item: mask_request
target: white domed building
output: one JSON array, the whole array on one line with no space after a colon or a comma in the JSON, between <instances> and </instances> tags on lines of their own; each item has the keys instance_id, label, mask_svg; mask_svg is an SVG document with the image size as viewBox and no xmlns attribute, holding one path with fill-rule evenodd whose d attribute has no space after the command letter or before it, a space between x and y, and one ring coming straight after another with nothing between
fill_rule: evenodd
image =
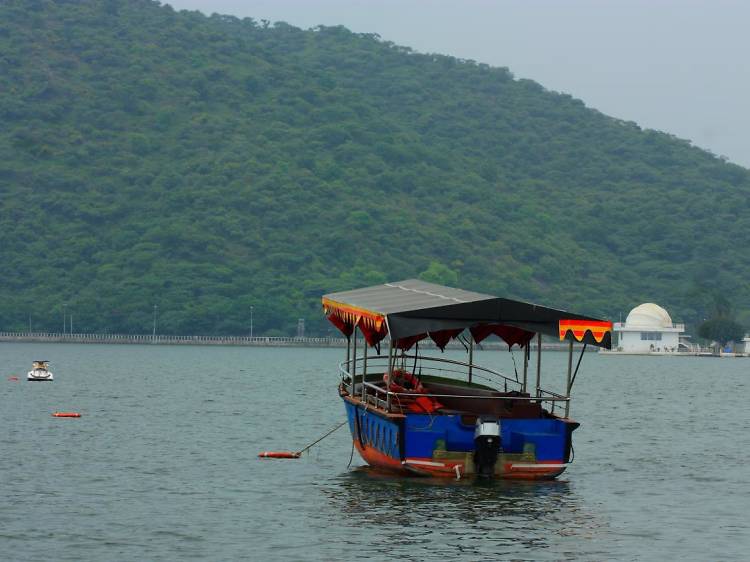
<instances>
[{"instance_id":1,"label":"white domed building","mask_svg":"<svg viewBox=\"0 0 750 562\"><path fill-rule=\"evenodd\" d=\"M613 329L617 337L617 343L614 347L618 352L642 354L660 354L677 353L680 343L680 335L684 330L684 324L674 324L669 314L665 309L654 303L644 303L631 310L626 319L625 323L615 323Z\"/></svg>"}]
</instances>

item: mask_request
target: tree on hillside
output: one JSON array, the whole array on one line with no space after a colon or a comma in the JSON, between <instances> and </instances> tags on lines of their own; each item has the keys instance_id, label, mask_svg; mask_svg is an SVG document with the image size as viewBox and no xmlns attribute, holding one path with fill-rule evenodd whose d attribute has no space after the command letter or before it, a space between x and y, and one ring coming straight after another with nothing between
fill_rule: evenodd
<instances>
[{"instance_id":1,"label":"tree on hillside","mask_svg":"<svg viewBox=\"0 0 750 562\"><path fill-rule=\"evenodd\" d=\"M716 317L706 321L699 326L698 333L700 337L709 340L718 342L723 348L728 342L741 340L744 336L745 332L745 328L741 325L732 319L727 317Z\"/></svg>"},{"instance_id":2,"label":"tree on hillside","mask_svg":"<svg viewBox=\"0 0 750 562\"><path fill-rule=\"evenodd\" d=\"M426 270L419 274L419 278L425 281L448 286L456 286L458 283L458 273L441 263L436 261L432 261Z\"/></svg>"},{"instance_id":3,"label":"tree on hillside","mask_svg":"<svg viewBox=\"0 0 750 562\"><path fill-rule=\"evenodd\" d=\"M326 334L331 327L320 312L320 295L414 276L436 283L607 316L641 294L666 303L692 327L709 318L726 317L750 323L750 263L745 257L750 235L750 170L727 163L681 139L607 116L529 80L516 80L509 71L441 55L425 54L337 26L301 30L285 24L182 11L155 0L90 0L82 1L0 0L0 83L0 146L0 330L29 330L56 330L66 302L77 330L151 334L154 304L159 303L159 332L184 335L248 333L250 305L256 334L293 335L302 317L308 334ZM736 315L727 315L714 294L731 296Z\"/></svg>"},{"instance_id":4,"label":"tree on hillside","mask_svg":"<svg viewBox=\"0 0 750 562\"><path fill-rule=\"evenodd\" d=\"M700 337L719 344L723 347L730 341L738 341L744 336L745 328L735 320L735 309L731 302L720 289L710 286L706 283L694 282L692 291L691 300L696 303L698 310L702 317L708 316L708 320L697 325L697 332Z\"/></svg>"},{"instance_id":5,"label":"tree on hillside","mask_svg":"<svg viewBox=\"0 0 750 562\"><path fill-rule=\"evenodd\" d=\"M735 321L735 313L734 308L728 298L721 291L714 289L712 293L711 317L698 327L698 335L705 339L717 342L723 347L730 341L739 341L745 336L745 327Z\"/></svg>"}]
</instances>

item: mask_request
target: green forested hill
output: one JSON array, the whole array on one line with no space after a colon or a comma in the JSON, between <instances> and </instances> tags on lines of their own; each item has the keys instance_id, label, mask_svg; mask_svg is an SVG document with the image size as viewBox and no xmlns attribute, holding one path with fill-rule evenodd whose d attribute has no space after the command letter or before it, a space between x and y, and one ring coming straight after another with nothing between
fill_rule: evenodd
<instances>
[{"instance_id":1,"label":"green forested hill","mask_svg":"<svg viewBox=\"0 0 750 562\"><path fill-rule=\"evenodd\" d=\"M303 31L287 25L181 12L148 0L4 0L0 5L0 329L27 329L30 315L34 329L61 329L63 302L80 331L150 332L153 304L158 305L160 333L248 333L250 306L254 306L255 333L292 333L298 318L305 318L309 331L327 332L318 307L320 294L366 284L417 276L462 287L616 318L644 300L659 302L677 319L693 322L704 317L711 298L722 293L746 319L750 309L750 173L674 137L602 115L569 96L551 92L530 80L515 80L510 71L444 56L426 55L338 27Z\"/></svg>"}]
</instances>

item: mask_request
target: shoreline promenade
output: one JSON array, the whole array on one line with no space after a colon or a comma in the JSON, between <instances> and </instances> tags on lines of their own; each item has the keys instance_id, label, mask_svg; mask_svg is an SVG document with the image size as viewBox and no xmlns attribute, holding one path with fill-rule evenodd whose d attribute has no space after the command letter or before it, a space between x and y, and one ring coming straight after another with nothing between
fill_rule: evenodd
<instances>
[{"instance_id":1,"label":"shoreline promenade","mask_svg":"<svg viewBox=\"0 0 750 562\"><path fill-rule=\"evenodd\" d=\"M268 347L322 347L345 348L348 342L344 337L300 337L230 336L191 336L104 334L38 332L0 332L0 343L69 343L92 344L165 345L210 345ZM500 341L483 342L478 349L508 351L508 345ZM543 342L542 348L552 350L567 348L566 344L554 342ZM436 348L435 344L430 339L419 342L420 348ZM460 342L452 340L445 349L465 349ZM388 345L388 340L384 340L382 344L385 350ZM533 342L530 348L537 349Z\"/></svg>"},{"instance_id":2,"label":"shoreline promenade","mask_svg":"<svg viewBox=\"0 0 750 562\"><path fill-rule=\"evenodd\" d=\"M37 343L72 343L95 344L148 344L171 345L215 345L238 346L281 347L346 347L346 338L314 338L246 336L193 336L129 334L102 334L42 332L38 333L18 332L0 332L0 342Z\"/></svg>"}]
</instances>

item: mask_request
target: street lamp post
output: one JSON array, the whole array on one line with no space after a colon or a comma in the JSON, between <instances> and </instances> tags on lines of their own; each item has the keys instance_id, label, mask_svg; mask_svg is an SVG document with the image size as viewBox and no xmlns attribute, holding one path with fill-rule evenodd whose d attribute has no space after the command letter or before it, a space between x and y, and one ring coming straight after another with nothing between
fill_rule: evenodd
<instances>
[{"instance_id":1,"label":"street lamp post","mask_svg":"<svg viewBox=\"0 0 750 562\"><path fill-rule=\"evenodd\" d=\"M153 324L152 339L155 338L156 330L157 317L157 313L158 305L154 304L153 311Z\"/></svg>"},{"instance_id":2,"label":"street lamp post","mask_svg":"<svg viewBox=\"0 0 750 562\"><path fill-rule=\"evenodd\" d=\"M63 303L63 335L65 335L66 331L66 311L67 303Z\"/></svg>"},{"instance_id":3,"label":"street lamp post","mask_svg":"<svg viewBox=\"0 0 750 562\"><path fill-rule=\"evenodd\" d=\"M252 306L250 306L250 337L252 340L253 336L253 313L254 307Z\"/></svg>"}]
</instances>

